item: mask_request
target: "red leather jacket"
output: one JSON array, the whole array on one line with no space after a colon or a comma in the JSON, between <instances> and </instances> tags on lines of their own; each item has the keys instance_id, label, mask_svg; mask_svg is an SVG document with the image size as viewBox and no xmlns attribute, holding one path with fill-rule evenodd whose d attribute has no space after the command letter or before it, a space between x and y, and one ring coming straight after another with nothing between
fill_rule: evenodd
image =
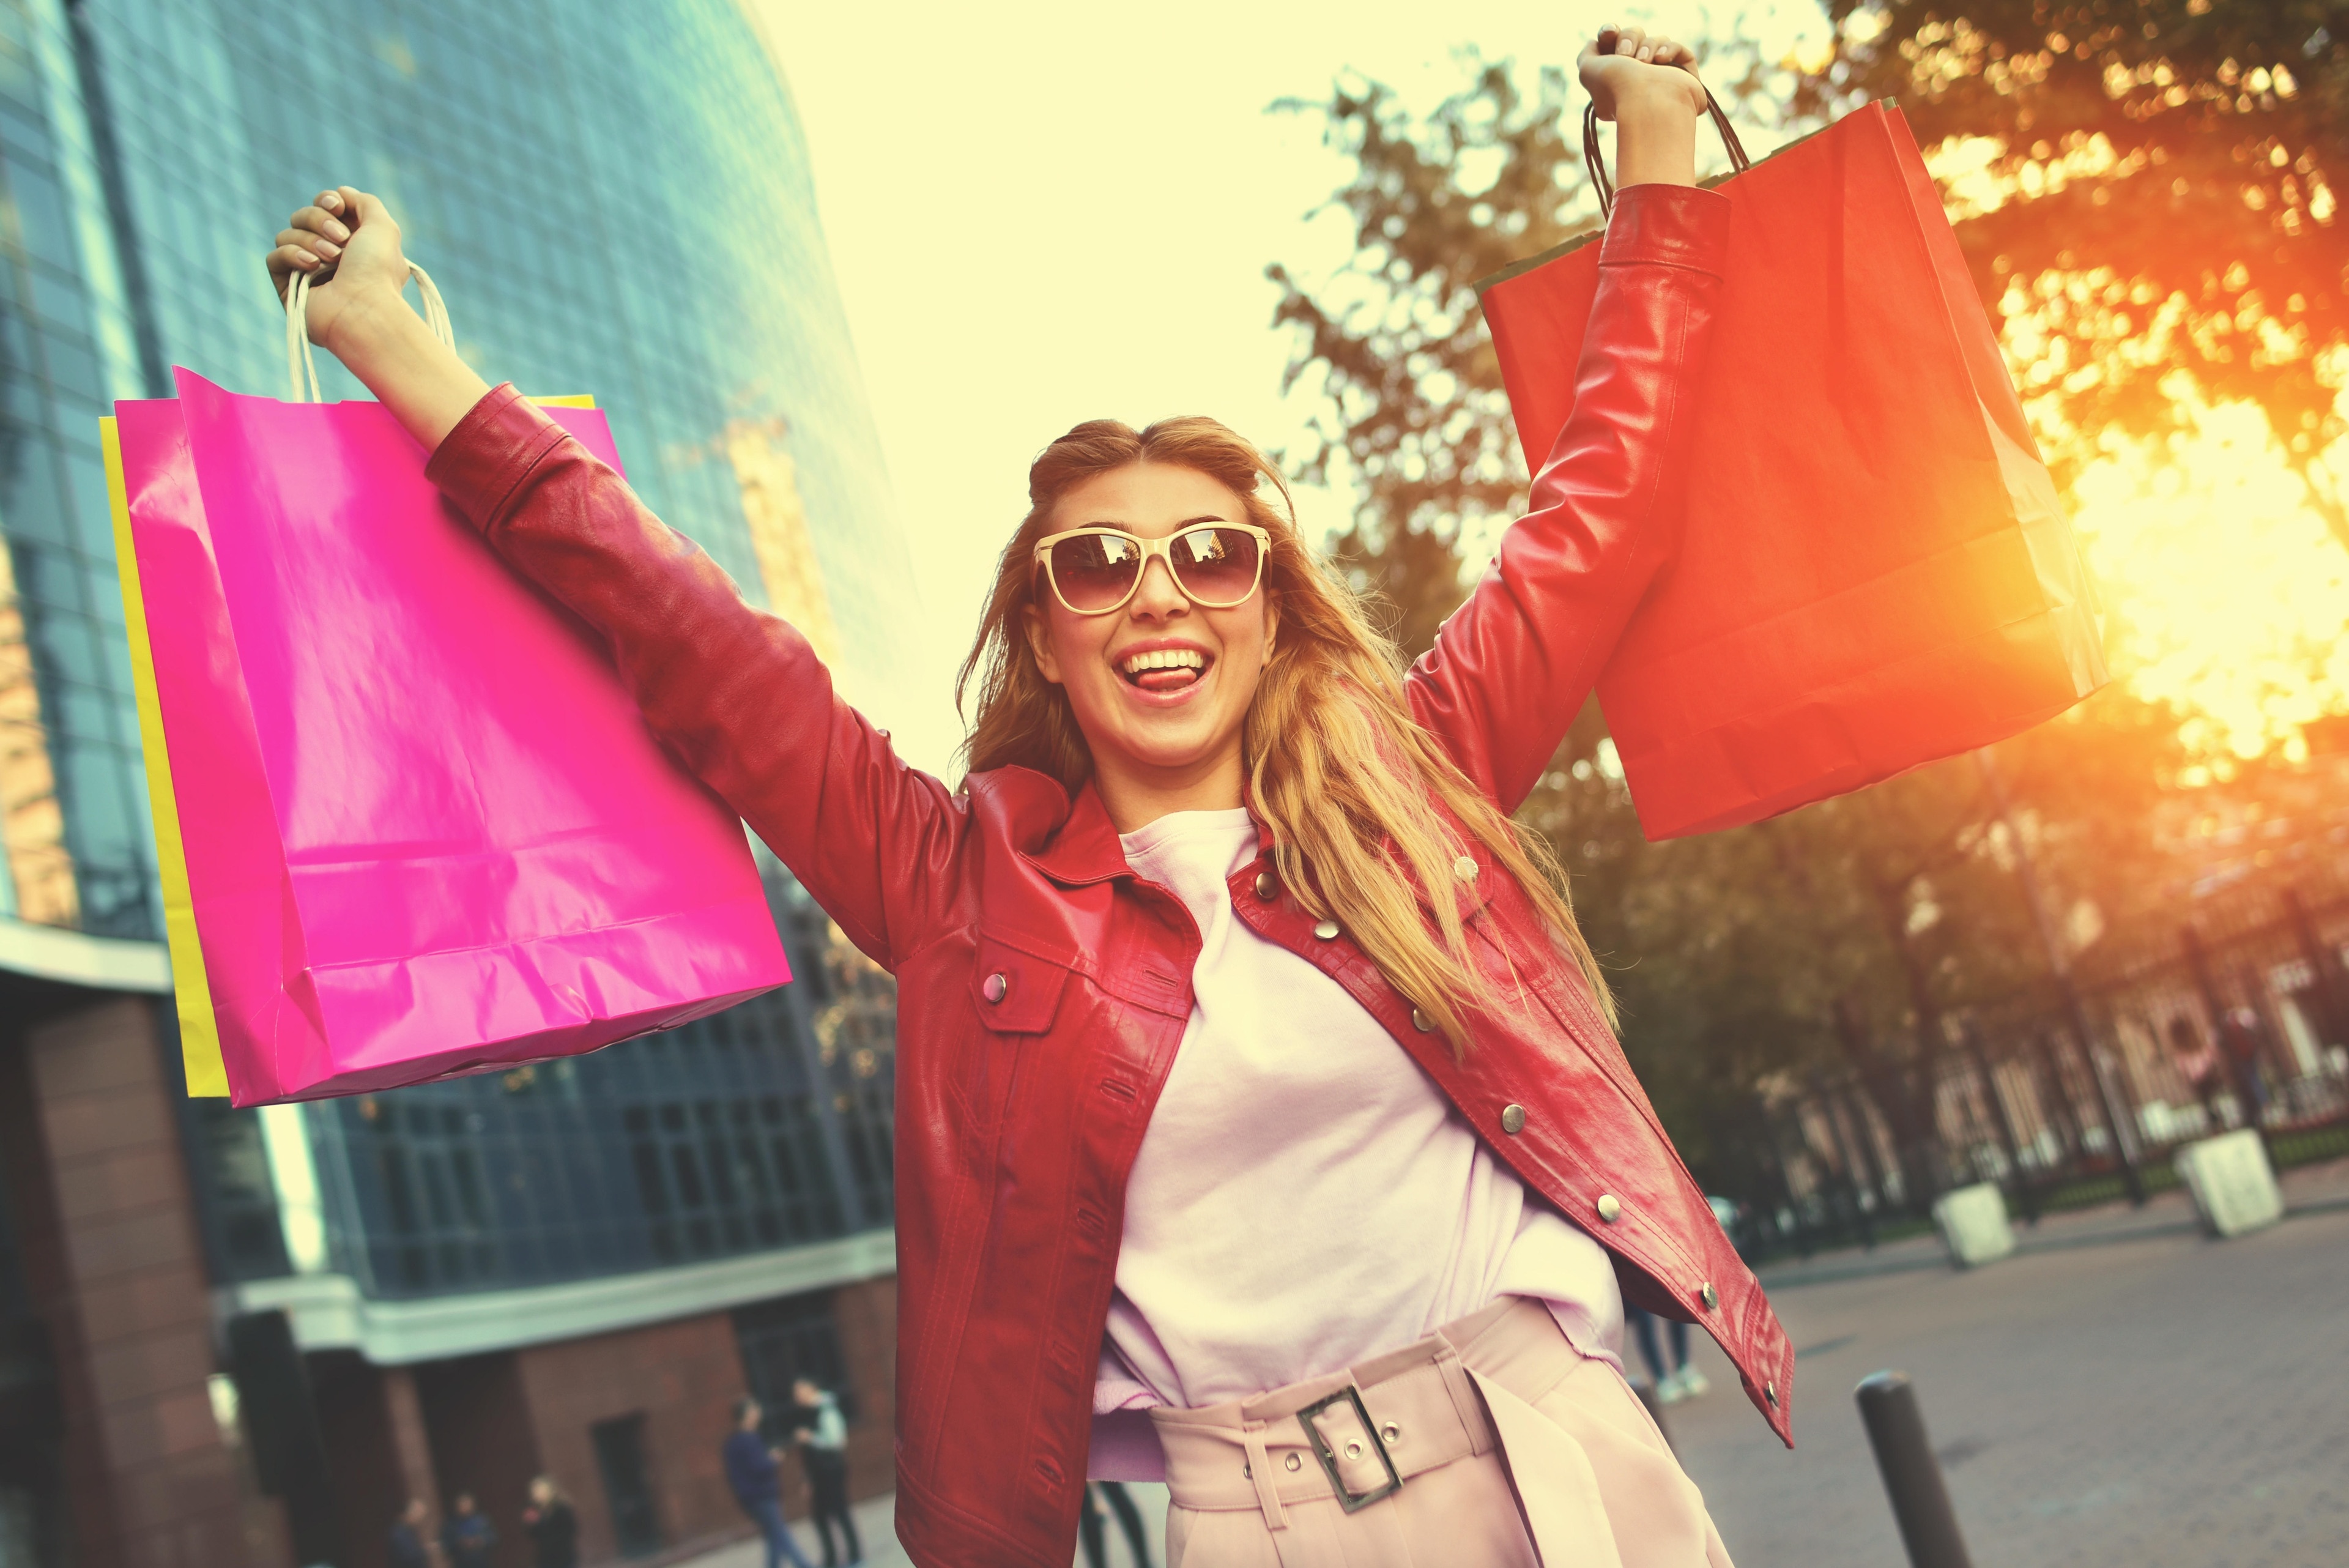
<instances>
[{"instance_id":1,"label":"red leather jacket","mask_svg":"<svg viewBox=\"0 0 2349 1568\"><path fill-rule=\"evenodd\" d=\"M826 670L797 631L745 604L722 571L509 387L471 411L433 456L431 475L506 560L601 632L656 732L748 820L855 943L897 977L898 1532L918 1563L1064 1568L1073 1552L1094 1379L1120 1244L1125 1180L1188 1019L1198 932L1177 898L1132 873L1098 795L1017 767L973 775L957 791L899 761L883 735L834 695ZM1520 804L1548 761L1631 611L1673 546L1692 389L1708 335L1728 230L1726 200L1694 189L1641 186L1623 192L1606 240L1573 415L1494 566L1408 678L1414 714L1505 811ZM1773 1428L1785 1437L1794 1359L1780 1326L1683 1167L1577 971L1559 961L1528 899L1502 870L1463 881L1474 941L1489 963L1536 976L1538 1007L1483 1016L1463 1064L1345 934L1328 940L1279 885L1268 856L1231 879L1239 918L1333 977L1410 1053L1503 1160L1611 1251L1629 1297L1713 1333Z\"/></svg>"}]
</instances>

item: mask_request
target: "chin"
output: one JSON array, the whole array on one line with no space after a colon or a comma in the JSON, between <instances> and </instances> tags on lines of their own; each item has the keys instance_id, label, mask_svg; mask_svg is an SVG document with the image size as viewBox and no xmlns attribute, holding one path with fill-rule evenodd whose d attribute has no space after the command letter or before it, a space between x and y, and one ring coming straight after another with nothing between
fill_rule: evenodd
<instances>
[{"instance_id":1,"label":"chin","mask_svg":"<svg viewBox=\"0 0 2349 1568\"><path fill-rule=\"evenodd\" d=\"M1179 726L1130 725L1120 737L1123 749L1135 763L1157 770L1180 771L1210 760L1219 749L1217 742L1224 732L1223 725L1197 723L1187 717Z\"/></svg>"}]
</instances>

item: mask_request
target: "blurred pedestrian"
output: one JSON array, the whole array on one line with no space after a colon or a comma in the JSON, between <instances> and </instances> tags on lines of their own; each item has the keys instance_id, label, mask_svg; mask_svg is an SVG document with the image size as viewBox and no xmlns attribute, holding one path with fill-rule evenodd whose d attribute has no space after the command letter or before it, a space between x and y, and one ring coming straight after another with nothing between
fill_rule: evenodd
<instances>
[{"instance_id":1,"label":"blurred pedestrian","mask_svg":"<svg viewBox=\"0 0 2349 1568\"><path fill-rule=\"evenodd\" d=\"M797 1568L812 1568L792 1533L781 1511L779 1455L761 1434L763 1410L755 1397L744 1395L734 1405L735 1430L727 1438L721 1451L727 1480L741 1509L758 1524L766 1546L765 1568L774 1568L786 1560Z\"/></svg>"},{"instance_id":2,"label":"blurred pedestrian","mask_svg":"<svg viewBox=\"0 0 2349 1568\"><path fill-rule=\"evenodd\" d=\"M2270 1093L2261 1062L2261 1027L2259 1013L2246 1005L2228 1010L2221 1026L2222 1041L2247 1100L2246 1125L2258 1126L2269 1104Z\"/></svg>"},{"instance_id":3,"label":"blurred pedestrian","mask_svg":"<svg viewBox=\"0 0 2349 1568\"><path fill-rule=\"evenodd\" d=\"M528 1505L521 1517L533 1544L535 1568L578 1568L577 1516L570 1502L548 1476L538 1476L528 1484Z\"/></svg>"},{"instance_id":4,"label":"blurred pedestrian","mask_svg":"<svg viewBox=\"0 0 2349 1568\"><path fill-rule=\"evenodd\" d=\"M860 1564L863 1560L861 1544L850 1509L847 1488L846 1423L835 1396L804 1377L793 1383L803 1461L812 1492L812 1519L823 1547L824 1568ZM843 1534L840 1552L836 1553L833 1534L835 1523Z\"/></svg>"},{"instance_id":5,"label":"blurred pedestrian","mask_svg":"<svg viewBox=\"0 0 2349 1568\"><path fill-rule=\"evenodd\" d=\"M1135 1568L1152 1568L1146 1532L1139 1510L1122 1481L1102 1480L1089 1484L1081 1518L1081 1541L1088 1568L1109 1568L1103 1519L1098 1503L1104 1499L1116 1517L1129 1547Z\"/></svg>"},{"instance_id":6,"label":"blurred pedestrian","mask_svg":"<svg viewBox=\"0 0 2349 1568\"><path fill-rule=\"evenodd\" d=\"M2224 1126L2218 1101L2226 1077L2216 1049L2202 1035L2190 1018L2181 1013L2171 1020L2168 1033L2174 1061L2180 1075L2195 1096L2204 1113L2206 1135L2219 1133Z\"/></svg>"},{"instance_id":7,"label":"blurred pedestrian","mask_svg":"<svg viewBox=\"0 0 2349 1568\"><path fill-rule=\"evenodd\" d=\"M489 1516L480 1511L471 1493L459 1493L454 1500L450 1515L444 1521L441 1532L441 1547L446 1568L491 1568L498 1535Z\"/></svg>"},{"instance_id":8,"label":"blurred pedestrian","mask_svg":"<svg viewBox=\"0 0 2349 1568\"><path fill-rule=\"evenodd\" d=\"M1668 1370L1659 1344L1655 1315L1627 1302L1624 1306L1627 1324L1633 1329L1643 1362L1650 1371L1658 1400L1669 1405L1708 1393L1710 1381L1690 1360L1689 1324L1673 1319L1668 1323L1672 1361Z\"/></svg>"},{"instance_id":9,"label":"blurred pedestrian","mask_svg":"<svg viewBox=\"0 0 2349 1568\"><path fill-rule=\"evenodd\" d=\"M411 1498L405 1504L390 1528L387 1546L388 1568L430 1568L430 1549L425 1529L429 1511L422 1500Z\"/></svg>"}]
</instances>

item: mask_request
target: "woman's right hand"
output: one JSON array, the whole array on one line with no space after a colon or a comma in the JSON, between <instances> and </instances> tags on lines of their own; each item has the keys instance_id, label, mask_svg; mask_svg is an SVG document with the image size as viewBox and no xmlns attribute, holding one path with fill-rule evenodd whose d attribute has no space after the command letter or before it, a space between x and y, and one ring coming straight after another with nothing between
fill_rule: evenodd
<instances>
[{"instance_id":1,"label":"woman's right hand","mask_svg":"<svg viewBox=\"0 0 2349 1568\"><path fill-rule=\"evenodd\" d=\"M366 306L388 299L396 305L409 275L398 225L380 199L347 186L324 192L292 215L265 260L282 301L296 272L308 274L312 281L307 296L306 326L312 341L336 353L336 329L349 318L354 306Z\"/></svg>"}]
</instances>

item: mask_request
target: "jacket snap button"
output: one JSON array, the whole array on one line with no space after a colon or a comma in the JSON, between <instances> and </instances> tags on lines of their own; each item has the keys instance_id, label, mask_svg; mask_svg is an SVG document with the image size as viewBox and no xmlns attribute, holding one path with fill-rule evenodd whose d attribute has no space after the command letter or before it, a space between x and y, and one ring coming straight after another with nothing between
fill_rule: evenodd
<instances>
[{"instance_id":1,"label":"jacket snap button","mask_svg":"<svg viewBox=\"0 0 2349 1568\"><path fill-rule=\"evenodd\" d=\"M1345 1455L1350 1459L1356 1459L1361 1457L1363 1449L1360 1441L1350 1441L1346 1445Z\"/></svg>"},{"instance_id":2,"label":"jacket snap button","mask_svg":"<svg viewBox=\"0 0 2349 1568\"><path fill-rule=\"evenodd\" d=\"M1325 940L1335 940L1340 933L1340 927L1336 921L1324 919L1314 927L1314 933L1317 938Z\"/></svg>"},{"instance_id":3,"label":"jacket snap button","mask_svg":"<svg viewBox=\"0 0 2349 1568\"><path fill-rule=\"evenodd\" d=\"M1602 1194L1596 1199L1595 1210L1601 1220L1612 1224L1619 1217L1621 1210L1620 1200L1613 1194Z\"/></svg>"},{"instance_id":4,"label":"jacket snap button","mask_svg":"<svg viewBox=\"0 0 2349 1568\"><path fill-rule=\"evenodd\" d=\"M1385 1445L1391 1448L1400 1443L1402 1433L1398 1424L1391 1421L1381 1427L1381 1436Z\"/></svg>"},{"instance_id":5,"label":"jacket snap button","mask_svg":"<svg viewBox=\"0 0 2349 1568\"><path fill-rule=\"evenodd\" d=\"M1707 1310L1717 1310L1719 1303L1718 1294L1713 1285L1708 1282L1703 1284L1701 1293L1702 1299Z\"/></svg>"},{"instance_id":6,"label":"jacket snap button","mask_svg":"<svg viewBox=\"0 0 2349 1568\"><path fill-rule=\"evenodd\" d=\"M1296 1453L1291 1452L1284 1459L1285 1468L1291 1471L1296 1471L1301 1469L1301 1457Z\"/></svg>"},{"instance_id":7,"label":"jacket snap button","mask_svg":"<svg viewBox=\"0 0 2349 1568\"><path fill-rule=\"evenodd\" d=\"M1278 878L1269 871L1260 872L1254 884L1256 894L1260 900L1270 901L1276 898L1278 888Z\"/></svg>"},{"instance_id":8,"label":"jacket snap button","mask_svg":"<svg viewBox=\"0 0 2349 1568\"><path fill-rule=\"evenodd\" d=\"M1434 1027L1433 1022L1421 1010L1414 1007L1411 1015L1413 1025L1419 1032L1425 1033L1432 1032Z\"/></svg>"},{"instance_id":9,"label":"jacket snap button","mask_svg":"<svg viewBox=\"0 0 2349 1568\"><path fill-rule=\"evenodd\" d=\"M1501 1114L1500 1124L1504 1133L1515 1135L1521 1131L1526 1122L1526 1111L1521 1105L1513 1104L1505 1107Z\"/></svg>"},{"instance_id":10,"label":"jacket snap button","mask_svg":"<svg viewBox=\"0 0 2349 1568\"><path fill-rule=\"evenodd\" d=\"M989 1003L998 1003L1003 1001L1008 994L1009 984L1007 975L999 971L987 976L981 986L982 994Z\"/></svg>"},{"instance_id":11,"label":"jacket snap button","mask_svg":"<svg viewBox=\"0 0 2349 1568\"><path fill-rule=\"evenodd\" d=\"M1478 863L1472 856L1463 855L1455 859L1454 866L1456 877L1463 881L1472 881L1477 877L1479 869Z\"/></svg>"}]
</instances>

